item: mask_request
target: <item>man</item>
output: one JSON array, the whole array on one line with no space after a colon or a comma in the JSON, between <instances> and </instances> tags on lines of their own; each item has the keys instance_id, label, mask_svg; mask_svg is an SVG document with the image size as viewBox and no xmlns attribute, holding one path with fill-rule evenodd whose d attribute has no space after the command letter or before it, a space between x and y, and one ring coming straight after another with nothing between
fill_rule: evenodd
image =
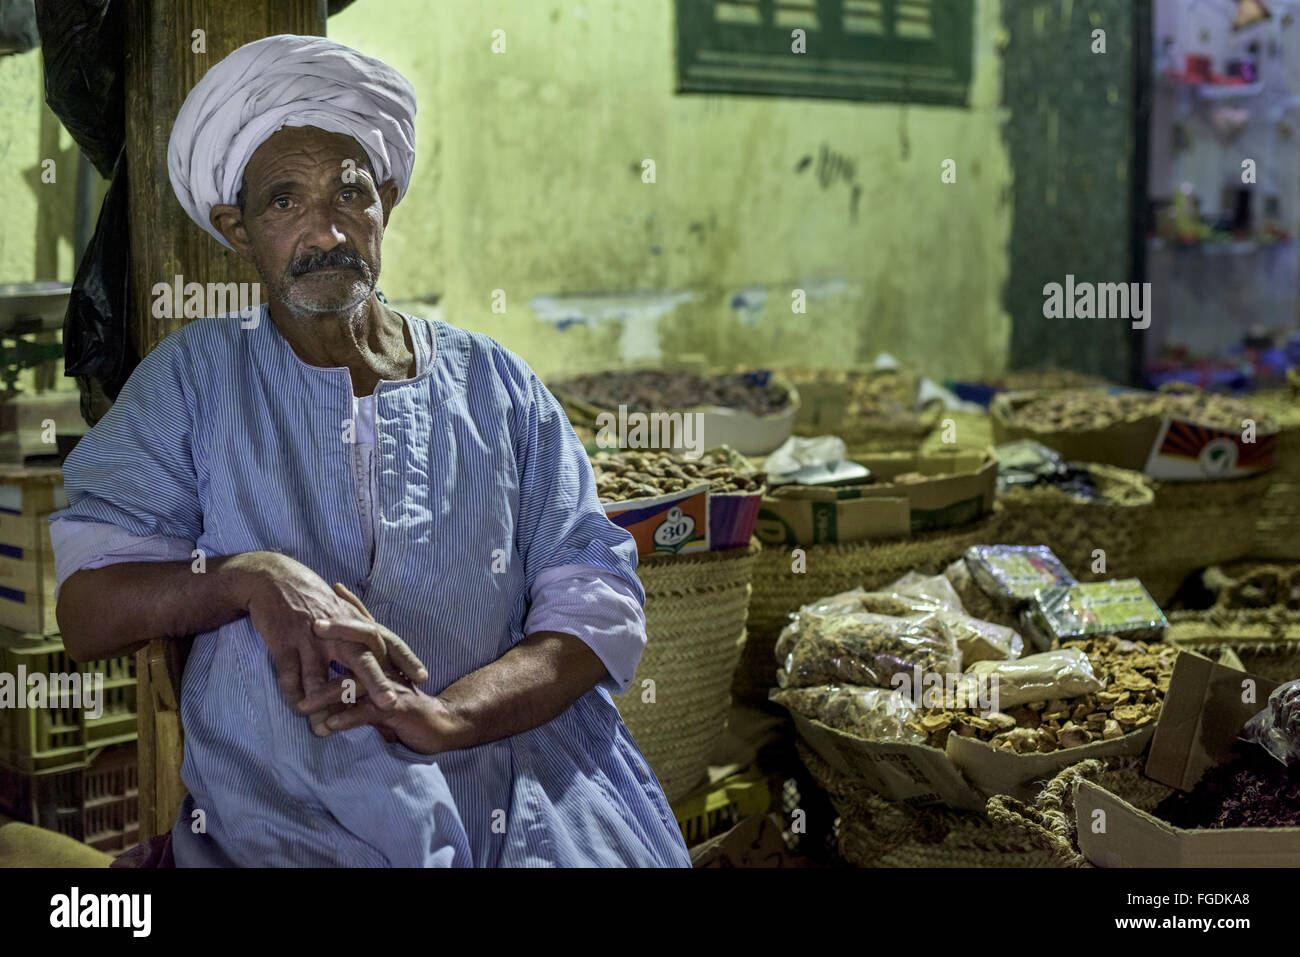
<instances>
[{"instance_id":1,"label":"man","mask_svg":"<svg viewBox=\"0 0 1300 957\"><path fill-rule=\"evenodd\" d=\"M52 516L60 626L71 654L82 660L123 653L152 638L197 634L182 684L187 798L171 835L178 865L468 866L687 865L686 850L664 795L609 698L628 688L646 638L633 541L603 515L585 453L556 402L524 362L488 338L389 310L375 294L384 227L409 182L414 155L414 91L393 68L324 38L276 36L245 45L211 69L191 91L171 132L169 170L176 195L193 220L258 268L269 302L247 315L199 319L163 340L133 373L112 409L68 457L64 471L70 507Z\"/></svg>"}]
</instances>

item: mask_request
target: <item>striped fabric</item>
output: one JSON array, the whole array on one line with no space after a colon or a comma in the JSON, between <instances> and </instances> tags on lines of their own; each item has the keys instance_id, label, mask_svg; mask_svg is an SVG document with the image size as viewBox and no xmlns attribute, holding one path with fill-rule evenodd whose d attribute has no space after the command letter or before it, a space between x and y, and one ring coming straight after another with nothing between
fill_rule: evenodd
<instances>
[{"instance_id":1,"label":"striped fabric","mask_svg":"<svg viewBox=\"0 0 1300 957\"><path fill-rule=\"evenodd\" d=\"M195 543L208 557L263 549L283 552L356 592L377 619L405 638L432 673L423 688L431 694L498 658L522 638L530 591L541 572L569 565L593 566L618 576L643 600L632 539L604 517L584 452L557 403L523 361L487 337L415 317L405 317L424 371L411 380L380 383L376 391L376 502L381 522L373 567L367 565L344 433L352 396L349 372L302 363L262 309L251 329L232 316L198 320L166 338L136 369L109 413L78 445L64 465L69 507L50 520L109 522L136 536L158 535ZM552 722L504 741L427 757L383 740L372 727L316 738L306 721L282 703L266 647L246 618L198 636L185 671L181 701L187 742L182 775L190 793L172 833L180 866L688 866L686 849L661 789L602 686L593 689Z\"/></svg>"}]
</instances>

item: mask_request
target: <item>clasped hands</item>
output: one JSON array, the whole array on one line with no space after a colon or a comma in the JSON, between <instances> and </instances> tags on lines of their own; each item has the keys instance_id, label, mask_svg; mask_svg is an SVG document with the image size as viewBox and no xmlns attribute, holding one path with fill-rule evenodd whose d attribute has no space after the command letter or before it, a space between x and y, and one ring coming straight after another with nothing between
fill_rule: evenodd
<instances>
[{"instance_id":1,"label":"clasped hands","mask_svg":"<svg viewBox=\"0 0 1300 957\"><path fill-rule=\"evenodd\" d=\"M422 754L435 754L454 747L459 724L440 699L423 693L415 684L426 680L429 672L400 637L376 621L359 599L339 582L331 589L313 570L279 553L259 552L241 556L239 584L252 624L262 636L273 658L282 695L290 706L309 719L313 731L320 736L372 724L384 738ZM329 665L335 661L351 673L329 680Z\"/></svg>"}]
</instances>

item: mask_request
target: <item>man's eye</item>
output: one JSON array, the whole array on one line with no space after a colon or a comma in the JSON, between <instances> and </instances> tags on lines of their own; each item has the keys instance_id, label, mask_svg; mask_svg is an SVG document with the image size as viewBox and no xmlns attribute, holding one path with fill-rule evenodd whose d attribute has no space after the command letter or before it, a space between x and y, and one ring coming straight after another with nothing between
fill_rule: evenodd
<instances>
[{"instance_id":1,"label":"man's eye","mask_svg":"<svg viewBox=\"0 0 1300 957\"><path fill-rule=\"evenodd\" d=\"M272 202L272 204L275 208L283 210L289 208L291 201L288 196L281 196L275 198Z\"/></svg>"},{"instance_id":2,"label":"man's eye","mask_svg":"<svg viewBox=\"0 0 1300 957\"><path fill-rule=\"evenodd\" d=\"M340 198L345 202L352 202L359 194L357 190L347 189L340 192Z\"/></svg>"}]
</instances>

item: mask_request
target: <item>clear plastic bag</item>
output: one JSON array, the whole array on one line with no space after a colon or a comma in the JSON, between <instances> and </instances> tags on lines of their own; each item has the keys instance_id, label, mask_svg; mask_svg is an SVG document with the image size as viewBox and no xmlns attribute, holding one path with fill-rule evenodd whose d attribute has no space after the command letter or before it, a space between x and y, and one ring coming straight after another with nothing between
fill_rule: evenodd
<instances>
[{"instance_id":1,"label":"clear plastic bag","mask_svg":"<svg viewBox=\"0 0 1300 957\"><path fill-rule=\"evenodd\" d=\"M997 679L995 708L999 710L1030 702L1067 699L1103 690L1104 686L1095 674L1088 656L1078 648L1066 648L1029 656L1013 661L983 661L972 664L965 673L993 677Z\"/></svg>"},{"instance_id":2,"label":"clear plastic bag","mask_svg":"<svg viewBox=\"0 0 1300 957\"><path fill-rule=\"evenodd\" d=\"M924 737L906 724L917 715L915 707L900 691L881 688L846 685L820 685L806 688L772 689L769 699L788 709L837 729L867 740L923 742Z\"/></svg>"},{"instance_id":3,"label":"clear plastic bag","mask_svg":"<svg viewBox=\"0 0 1300 957\"><path fill-rule=\"evenodd\" d=\"M808 612L800 615L797 636L777 677L781 688L841 683L889 688L891 676L898 673L912 674L918 666L922 672L944 674L961 673L961 656L955 640L940 616L934 613L905 617L858 613L831 615Z\"/></svg>"},{"instance_id":4,"label":"clear plastic bag","mask_svg":"<svg viewBox=\"0 0 1300 957\"><path fill-rule=\"evenodd\" d=\"M1278 686L1270 695L1267 707L1248 721L1243 731L1243 737L1258 744L1284 765L1290 766L1294 762L1300 762L1300 678Z\"/></svg>"}]
</instances>

